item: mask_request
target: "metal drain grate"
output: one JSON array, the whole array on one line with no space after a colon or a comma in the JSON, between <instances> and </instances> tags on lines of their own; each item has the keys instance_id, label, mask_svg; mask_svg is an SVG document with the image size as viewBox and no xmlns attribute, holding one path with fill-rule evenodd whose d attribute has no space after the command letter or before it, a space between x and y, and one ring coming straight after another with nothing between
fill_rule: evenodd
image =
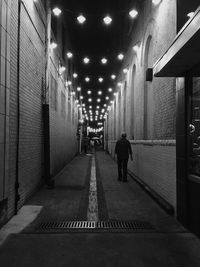
<instances>
[{"instance_id":1,"label":"metal drain grate","mask_svg":"<svg viewBox=\"0 0 200 267\"><path fill-rule=\"evenodd\" d=\"M59 222L45 222L41 223L37 229L37 230L42 231L51 231L56 230L54 231L73 230L154 230L154 228L149 222L141 221L63 221Z\"/></svg>"}]
</instances>

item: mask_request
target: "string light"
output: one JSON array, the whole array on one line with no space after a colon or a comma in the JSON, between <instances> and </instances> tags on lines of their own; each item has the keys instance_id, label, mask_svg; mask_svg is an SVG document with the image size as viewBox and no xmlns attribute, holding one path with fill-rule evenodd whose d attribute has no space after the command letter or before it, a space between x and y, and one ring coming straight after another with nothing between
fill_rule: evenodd
<instances>
[{"instance_id":1,"label":"string light","mask_svg":"<svg viewBox=\"0 0 200 267\"><path fill-rule=\"evenodd\" d=\"M83 60L84 63L87 64L91 61L90 60L88 57L85 57Z\"/></svg>"},{"instance_id":2,"label":"string light","mask_svg":"<svg viewBox=\"0 0 200 267\"><path fill-rule=\"evenodd\" d=\"M72 58L73 56L73 54L69 51L68 53L67 51L67 56L68 58Z\"/></svg>"},{"instance_id":3,"label":"string light","mask_svg":"<svg viewBox=\"0 0 200 267\"><path fill-rule=\"evenodd\" d=\"M119 61L120 60L123 60L124 56L121 52L118 56Z\"/></svg>"},{"instance_id":4,"label":"string light","mask_svg":"<svg viewBox=\"0 0 200 267\"><path fill-rule=\"evenodd\" d=\"M104 98L107 100L109 100L109 97L107 96Z\"/></svg>"},{"instance_id":5,"label":"string light","mask_svg":"<svg viewBox=\"0 0 200 267\"><path fill-rule=\"evenodd\" d=\"M102 58L101 61L102 64L106 64L107 63L107 59L106 58Z\"/></svg>"},{"instance_id":6,"label":"string light","mask_svg":"<svg viewBox=\"0 0 200 267\"><path fill-rule=\"evenodd\" d=\"M53 49L57 48L57 43L53 42L50 44L50 48Z\"/></svg>"},{"instance_id":7,"label":"string light","mask_svg":"<svg viewBox=\"0 0 200 267\"><path fill-rule=\"evenodd\" d=\"M92 102L92 99L90 98L89 97L88 102Z\"/></svg>"},{"instance_id":8,"label":"string light","mask_svg":"<svg viewBox=\"0 0 200 267\"><path fill-rule=\"evenodd\" d=\"M53 9L53 12L55 16L58 16L63 12L58 8L57 7Z\"/></svg>"},{"instance_id":9,"label":"string light","mask_svg":"<svg viewBox=\"0 0 200 267\"><path fill-rule=\"evenodd\" d=\"M101 84L103 82L103 78L101 77L99 77L98 80Z\"/></svg>"},{"instance_id":10,"label":"string light","mask_svg":"<svg viewBox=\"0 0 200 267\"><path fill-rule=\"evenodd\" d=\"M128 70L127 68L124 68L123 71L124 74L127 74Z\"/></svg>"},{"instance_id":11,"label":"string light","mask_svg":"<svg viewBox=\"0 0 200 267\"><path fill-rule=\"evenodd\" d=\"M73 77L76 79L78 76L78 74L77 73L73 73Z\"/></svg>"},{"instance_id":12,"label":"string light","mask_svg":"<svg viewBox=\"0 0 200 267\"><path fill-rule=\"evenodd\" d=\"M116 75L112 74L111 77L112 80L116 79Z\"/></svg>"},{"instance_id":13,"label":"string light","mask_svg":"<svg viewBox=\"0 0 200 267\"><path fill-rule=\"evenodd\" d=\"M89 82L90 80L89 76L88 78L87 76L85 79L86 82Z\"/></svg>"},{"instance_id":14,"label":"string light","mask_svg":"<svg viewBox=\"0 0 200 267\"><path fill-rule=\"evenodd\" d=\"M99 98L98 97L97 102L101 102L101 99Z\"/></svg>"},{"instance_id":15,"label":"string light","mask_svg":"<svg viewBox=\"0 0 200 267\"><path fill-rule=\"evenodd\" d=\"M131 18L136 18L138 14L138 12L134 9L130 11L129 14Z\"/></svg>"},{"instance_id":16,"label":"string light","mask_svg":"<svg viewBox=\"0 0 200 267\"><path fill-rule=\"evenodd\" d=\"M110 25L112 21L112 18L109 16L107 16L103 18L103 20L106 25Z\"/></svg>"},{"instance_id":17,"label":"string light","mask_svg":"<svg viewBox=\"0 0 200 267\"><path fill-rule=\"evenodd\" d=\"M114 90L112 88L108 88L108 91L111 92Z\"/></svg>"},{"instance_id":18,"label":"string light","mask_svg":"<svg viewBox=\"0 0 200 267\"><path fill-rule=\"evenodd\" d=\"M89 91L88 89L87 94L90 95L91 93L90 89Z\"/></svg>"},{"instance_id":19,"label":"string light","mask_svg":"<svg viewBox=\"0 0 200 267\"><path fill-rule=\"evenodd\" d=\"M123 84L120 82L118 82L117 85L120 86Z\"/></svg>"},{"instance_id":20,"label":"string light","mask_svg":"<svg viewBox=\"0 0 200 267\"><path fill-rule=\"evenodd\" d=\"M79 15L77 18L78 22L81 24L83 24L86 20L86 19L83 15Z\"/></svg>"},{"instance_id":21,"label":"string light","mask_svg":"<svg viewBox=\"0 0 200 267\"><path fill-rule=\"evenodd\" d=\"M81 91L81 87L77 87L77 91L80 92Z\"/></svg>"},{"instance_id":22,"label":"string light","mask_svg":"<svg viewBox=\"0 0 200 267\"><path fill-rule=\"evenodd\" d=\"M98 95L102 95L102 91L98 91Z\"/></svg>"}]
</instances>

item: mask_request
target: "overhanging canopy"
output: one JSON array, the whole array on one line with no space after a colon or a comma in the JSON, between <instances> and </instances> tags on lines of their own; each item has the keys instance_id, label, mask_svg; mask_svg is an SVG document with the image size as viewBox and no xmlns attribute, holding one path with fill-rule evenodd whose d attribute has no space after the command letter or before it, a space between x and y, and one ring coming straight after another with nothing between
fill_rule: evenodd
<instances>
[{"instance_id":1,"label":"overhanging canopy","mask_svg":"<svg viewBox=\"0 0 200 267\"><path fill-rule=\"evenodd\" d=\"M184 77L189 70L192 75L200 77L200 8L198 8L194 15L186 24L180 31L171 45L161 58L156 62L153 69L153 73L155 77Z\"/></svg>"}]
</instances>

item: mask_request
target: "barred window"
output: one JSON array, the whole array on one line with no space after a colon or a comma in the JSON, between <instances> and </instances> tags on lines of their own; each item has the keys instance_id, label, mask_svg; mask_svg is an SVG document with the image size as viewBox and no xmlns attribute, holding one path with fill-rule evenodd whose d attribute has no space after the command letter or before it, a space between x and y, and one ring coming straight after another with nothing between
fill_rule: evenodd
<instances>
[{"instance_id":1,"label":"barred window","mask_svg":"<svg viewBox=\"0 0 200 267\"><path fill-rule=\"evenodd\" d=\"M53 76L51 74L51 84L50 99L50 105L52 109L56 111L57 109L57 83Z\"/></svg>"},{"instance_id":2,"label":"barred window","mask_svg":"<svg viewBox=\"0 0 200 267\"><path fill-rule=\"evenodd\" d=\"M66 97L64 93L62 91L61 93L61 115L64 119L66 115Z\"/></svg>"}]
</instances>

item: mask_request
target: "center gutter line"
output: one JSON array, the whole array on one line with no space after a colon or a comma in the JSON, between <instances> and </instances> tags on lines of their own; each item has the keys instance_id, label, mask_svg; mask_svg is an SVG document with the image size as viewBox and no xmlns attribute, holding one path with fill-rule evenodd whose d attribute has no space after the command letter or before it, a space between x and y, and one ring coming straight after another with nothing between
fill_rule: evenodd
<instances>
[{"instance_id":1,"label":"center gutter line","mask_svg":"<svg viewBox=\"0 0 200 267\"><path fill-rule=\"evenodd\" d=\"M91 169L90 182L89 197L89 201L87 213L87 220L90 221L97 221L99 220L98 215L98 207L97 190L96 175L96 171L95 158L93 154L92 159Z\"/></svg>"}]
</instances>

